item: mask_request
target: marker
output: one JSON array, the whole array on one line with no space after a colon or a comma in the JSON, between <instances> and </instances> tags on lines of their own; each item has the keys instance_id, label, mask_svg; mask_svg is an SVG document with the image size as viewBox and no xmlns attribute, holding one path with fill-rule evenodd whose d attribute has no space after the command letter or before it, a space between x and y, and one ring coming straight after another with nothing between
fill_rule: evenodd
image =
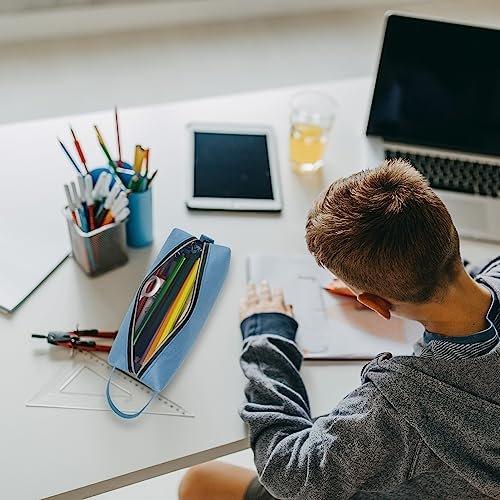
<instances>
[{"instance_id":1,"label":"marker","mask_svg":"<svg viewBox=\"0 0 500 500\"><path fill-rule=\"evenodd\" d=\"M114 169L116 169L116 164L112 158L105 144L102 136L99 131L98 126L94 125L95 130L97 135L98 141L104 153L107 158L110 165Z\"/></svg>"},{"instance_id":2,"label":"marker","mask_svg":"<svg viewBox=\"0 0 500 500\"><path fill-rule=\"evenodd\" d=\"M112 223L113 221L117 223L122 221L129 215L130 211L128 207L127 208L128 203L128 199L125 199L126 203L114 204L107 213L102 223L103 226Z\"/></svg>"},{"instance_id":3,"label":"marker","mask_svg":"<svg viewBox=\"0 0 500 500\"><path fill-rule=\"evenodd\" d=\"M83 175L83 174L80 170L76 162L71 155L61 140L59 138L57 139L61 147L68 158L73 165L75 169L79 175Z\"/></svg>"},{"instance_id":4,"label":"marker","mask_svg":"<svg viewBox=\"0 0 500 500\"><path fill-rule=\"evenodd\" d=\"M130 214L130 210L128 207L124 207L115 217L115 223L119 223L126 219L129 215Z\"/></svg>"},{"instance_id":5,"label":"marker","mask_svg":"<svg viewBox=\"0 0 500 500\"><path fill-rule=\"evenodd\" d=\"M96 222L98 226L101 226L103 221L107 214L113 202L120 191L120 187L116 182L109 192L103 204L100 205L99 211L96 215Z\"/></svg>"},{"instance_id":6,"label":"marker","mask_svg":"<svg viewBox=\"0 0 500 500\"><path fill-rule=\"evenodd\" d=\"M80 226L75 208L68 185L64 183L64 188L68 206L69 209L74 223L78 226Z\"/></svg>"},{"instance_id":7,"label":"marker","mask_svg":"<svg viewBox=\"0 0 500 500\"><path fill-rule=\"evenodd\" d=\"M91 231L95 229L94 201L92 196L93 184L92 177L89 175L85 175L85 200L87 205L89 225Z\"/></svg>"},{"instance_id":8,"label":"marker","mask_svg":"<svg viewBox=\"0 0 500 500\"><path fill-rule=\"evenodd\" d=\"M82 149L74 131L70 124L70 130L73 137L75 147L87 174L89 174L85 157Z\"/></svg>"},{"instance_id":9,"label":"marker","mask_svg":"<svg viewBox=\"0 0 500 500\"><path fill-rule=\"evenodd\" d=\"M105 172L101 172L92 190L92 197L94 201L98 201L102 197L100 194L103 185L106 180L107 173Z\"/></svg>"},{"instance_id":10,"label":"marker","mask_svg":"<svg viewBox=\"0 0 500 500\"><path fill-rule=\"evenodd\" d=\"M128 199L123 191L114 201L109 209L105 215L103 220L102 225L110 224L115 219L115 215L117 214L128 205ZM122 199L122 194L126 196Z\"/></svg>"},{"instance_id":11,"label":"marker","mask_svg":"<svg viewBox=\"0 0 500 500\"><path fill-rule=\"evenodd\" d=\"M82 205L82 210L83 210L85 214L85 218L88 224L90 231L90 217L88 207L86 200L86 189L85 178L84 176L80 176L76 179L78 180L78 185L80 194L80 198Z\"/></svg>"},{"instance_id":12,"label":"marker","mask_svg":"<svg viewBox=\"0 0 500 500\"><path fill-rule=\"evenodd\" d=\"M87 222L85 217L85 213L82 206L77 190L76 186L74 182L70 183L73 196L73 203L75 206L77 211L78 211L80 218L80 224L82 231L87 232L88 230Z\"/></svg>"}]
</instances>

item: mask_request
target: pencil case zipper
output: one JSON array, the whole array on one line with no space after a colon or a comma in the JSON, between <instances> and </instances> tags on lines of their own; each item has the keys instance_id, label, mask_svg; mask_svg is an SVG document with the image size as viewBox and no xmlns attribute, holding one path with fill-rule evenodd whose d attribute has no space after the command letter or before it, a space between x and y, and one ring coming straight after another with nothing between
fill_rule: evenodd
<instances>
[{"instance_id":1,"label":"pencil case zipper","mask_svg":"<svg viewBox=\"0 0 500 500\"><path fill-rule=\"evenodd\" d=\"M129 370L139 378L146 371L182 328L189 319L196 303L198 297L202 274L204 269L209 242L200 240L194 237L186 240L170 251L149 274L142 282L139 288L134 301L134 312L132 320L130 324L128 344L129 354L128 358ZM141 291L152 276L176 254L195 242L199 242L201 245L200 263L195 280L195 284L188 303L184 308L184 310L168 337L155 352L148 361L137 370L135 369L134 356L134 344L135 322L137 318L135 312L137 308Z\"/></svg>"}]
</instances>

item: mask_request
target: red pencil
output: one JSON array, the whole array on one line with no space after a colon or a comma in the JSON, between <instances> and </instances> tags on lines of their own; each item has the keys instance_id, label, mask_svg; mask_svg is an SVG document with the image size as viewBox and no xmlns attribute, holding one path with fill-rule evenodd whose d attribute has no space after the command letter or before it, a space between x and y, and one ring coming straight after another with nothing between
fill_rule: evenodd
<instances>
[{"instance_id":1,"label":"red pencil","mask_svg":"<svg viewBox=\"0 0 500 500\"><path fill-rule=\"evenodd\" d=\"M70 130L74 140L74 144L80 159L85 169L87 174L89 174L89 173L86 162L85 156L74 131L70 125Z\"/></svg>"}]
</instances>

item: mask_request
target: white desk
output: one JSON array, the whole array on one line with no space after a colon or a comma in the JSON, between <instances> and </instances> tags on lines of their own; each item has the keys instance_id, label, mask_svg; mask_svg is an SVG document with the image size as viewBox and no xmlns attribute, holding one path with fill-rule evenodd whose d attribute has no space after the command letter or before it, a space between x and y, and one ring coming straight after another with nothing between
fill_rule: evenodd
<instances>
[{"instance_id":1,"label":"white desk","mask_svg":"<svg viewBox=\"0 0 500 500\"><path fill-rule=\"evenodd\" d=\"M329 144L324 178L301 178L292 174L288 165L288 101L295 88L217 98L123 111L121 115L123 150L131 156L135 143L151 146L151 165L161 170L155 181L154 198L155 242L152 249L130 251L129 265L94 279L86 278L71 258L11 317L0 317L2 356L0 443L1 496L7 498L39 498L66 492L66 498L87 496L152 477L238 450L246 446L245 429L236 413L243 397L243 382L238 363L240 344L237 311L245 280L245 257L249 252L294 253L306 251L303 237L305 215L313 198L329 180L366 166L364 127L368 99L369 79L359 79L313 86L331 94L341 105L332 140ZM85 411L26 407L25 403L55 373L61 350L30 339L30 333L79 327L117 328L132 295L148 264L174 225L197 234L205 233L233 249L233 259L227 282L214 311L188 359L164 393L195 414L195 419L149 415L132 422L121 421L109 412ZM186 123L196 120L270 124L275 127L279 152L285 209L281 215L189 212L185 209L185 172L188 167ZM29 135L35 145L23 151L25 161L36 161L47 169L67 169L69 180L73 175L55 141L55 136L66 136L68 121L78 130L91 164L103 164L103 159L92 132L92 123L98 123L109 144L113 135L112 112L48 120L17 126L20 134ZM360 363L306 365L303 370L315 415L327 412L344 394L358 384ZM465 254L475 258L498 252L499 246L466 242ZM7 130L0 127L0 144ZM66 230L61 216L61 232Z\"/></svg>"}]
</instances>

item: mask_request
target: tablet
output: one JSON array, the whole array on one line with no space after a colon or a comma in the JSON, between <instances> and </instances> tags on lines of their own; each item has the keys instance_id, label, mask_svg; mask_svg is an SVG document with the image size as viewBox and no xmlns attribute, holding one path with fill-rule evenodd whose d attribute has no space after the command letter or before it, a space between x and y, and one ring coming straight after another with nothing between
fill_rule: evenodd
<instances>
[{"instance_id":1,"label":"tablet","mask_svg":"<svg viewBox=\"0 0 500 500\"><path fill-rule=\"evenodd\" d=\"M251 126L227 124L190 124L188 128L190 136L190 169L189 186L190 194L186 204L190 209L221 210L280 211L282 207L276 147L272 128L264 126Z\"/></svg>"}]
</instances>

